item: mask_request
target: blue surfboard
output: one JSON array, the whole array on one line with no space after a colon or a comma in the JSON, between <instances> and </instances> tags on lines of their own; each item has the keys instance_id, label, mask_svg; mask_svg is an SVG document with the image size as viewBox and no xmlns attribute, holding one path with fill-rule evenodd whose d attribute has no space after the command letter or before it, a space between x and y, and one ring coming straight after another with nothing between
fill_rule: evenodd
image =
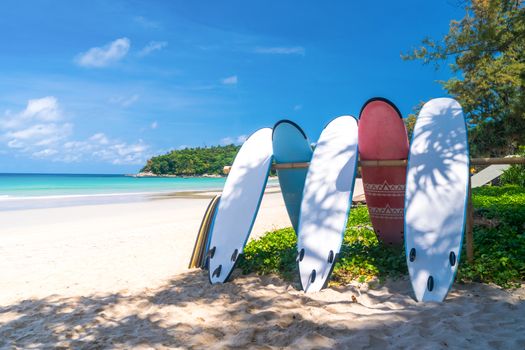
<instances>
[{"instance_id":1,"label":"blue surfboard","mask_svg":"<svg viewBox=\"0 0 525 350\"><path fill-rule=\"evenodd\" d=\"M281 120L274 125L272 138L274 159L276 164L285 163L291 163L310 162L312 155L312 149L306 135L300 127L294 122L287 120ZM300 207L307 172L308 168L296 168L292 169L278 169L277 173L283 197L289 217L295 231L297 232Z\"/></svg>"}]
</instances>

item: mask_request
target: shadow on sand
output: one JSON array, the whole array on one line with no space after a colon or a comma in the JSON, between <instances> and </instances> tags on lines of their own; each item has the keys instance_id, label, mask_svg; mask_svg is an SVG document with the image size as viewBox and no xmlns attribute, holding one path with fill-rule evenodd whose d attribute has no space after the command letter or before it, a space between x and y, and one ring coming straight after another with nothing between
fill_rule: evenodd
<instances>
[{"instance_id":1,"label":"shadow on sand","mask_svg":"<svg viewBox=\"0 0 525 350\"><path fill-rule=\"evenodd\" d=\"M194 270L175 277L163 287L134 294L121 293L101 296L71 297L66 298L54 296L41 299L34 299L0 307L0 348L64 348L87 349L112 348L178 348L260 348L279 347L324 348L344 347L361 348L382 348L394 345L403 348L417 348L422 345L446 348L452 344L465 347L477 345L484 347L490 346L495 333L501 338L508 333L506 340L497 340L497 344L509 348L522 348L525 343L523 319L525 304L519 298L491 286L474 284L456 286L444 304L418 304L412 299L408 280L391 281L375 290L359 291L353 287L329 289L320 293L304 294L276 277L239 276L230 283L209 286L205 272ZM352 295L357 297L357 303L352 302Z\"/></svg>"}]
</instances>

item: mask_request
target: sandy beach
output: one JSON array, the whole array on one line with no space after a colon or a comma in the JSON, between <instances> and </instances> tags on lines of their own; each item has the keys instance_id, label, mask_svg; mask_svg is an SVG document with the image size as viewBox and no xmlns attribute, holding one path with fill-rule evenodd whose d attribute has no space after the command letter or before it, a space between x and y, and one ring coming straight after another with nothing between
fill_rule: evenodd
<instances>
[{"instance_id":1,"label":"sandy beach","mask_svg":"<svg viewBox=\"0 0 525 350\"><path fill-rule=\"evenodd\" d=\"M0 212L2 227L0 250L0 349L45 348L121 349L180 348L289 348L428 349L475 348L516 349L525 347L525 288L507 292L495 286L476 284L456 284L444 304L415 302L408 279L402 279L374 285L356 284L305 295L296 284L283 281L274 276L241 276L237 271L229 284L211 286L203 270L186 270L197 230L211 192L139 202ZM271 188L264 198L252 235L260 235L269 230L290 225L280 193Z\"/></svg>"},{"instance_id":2,"label":"sandy beach","mask_svg":"<svg viewBox=\"0 0 525 350\"><path fill-rule=\"evenodd\" d=\"M40 298L55 294L67 296L117 292L121 290L137 291L162 284L172 275L186 270L190 259L197 232L204 212L214 192L204 192L197 194L179 194L174 198L167 196L145 202L79 206L55 208L9 211L0 212L0 221L2 225L0 251L0 273L0 305L21 299ZM270 188L264 197L251 237L255 237L276 228L291 226L279 190Z\"/></svg>"}]
</instances>

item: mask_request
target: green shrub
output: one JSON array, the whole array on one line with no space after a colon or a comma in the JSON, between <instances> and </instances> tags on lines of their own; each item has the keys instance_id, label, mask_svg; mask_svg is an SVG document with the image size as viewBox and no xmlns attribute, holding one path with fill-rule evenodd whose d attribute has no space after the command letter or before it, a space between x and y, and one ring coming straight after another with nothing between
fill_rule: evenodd
<instances>
[{"instance_id":1,"label":"green shrub","mask_svg":"<svg viewBox=\"0 0 525 350\"><path fill-rule=\"evenodd\" d=\"M295 262L297 253L296 246L297 241L295 231L291 228L285 228L268 233L257 240L253 240L247 243L238 265L244 273L256 272L260 274L267 274L274 273L279 274L286 279L291 279L296 269Z\"/></svg>"},{"instance_id":2,"label":"green shrub","mask_svg":"<svg viewBox=\"0 0 525 350\"><path fill-rule=\"evenodd\" d=\"M384 247L380 244L371 227L367 206L359 206L352 209L348 223L342 247L333 272L332 284L338 284L345 283L353 279L368 280L375 276L392 276L401 274L406 271L406 264L402 248L396 248ZM275 273L290 281L297 273L297 266L296 259L297 253L295 232L290 228L270 232L260 238L249 242L245 247L243 257L238 263L244 274L254 272L260 274Z\"/></svg>"},{"instance_id":3,"label":"green shrub","mask_svg":"<svg viewBox=\"0 0 525 350\"><path fill-rule=\"evenodd\" d=\"M525 216L525 188L514 185L500 186L489 186L473 189L473 203L475 210L475 218L481 222L474 226L474 260L471 264L462 259L457 279L465 281L491 282L506 288L520 285L525 279L525 238L524 234ZM484 219L492 220L487 226L482 223Z\"/></svg>"},{"instance_id":4,"label":"green shrub","mask_svg":"<svg viewBox=\"0 0 525 350\"><path fill-rule=\"evenodd\" d=\"M502 184L511 184L520 186L525 188L525 165L512 165L509 169L505 170L501 176L500 175L500 180ZM519 146L519 150L517 155L525 157L525 146Z\"/></svg>"},{"instance_id":5,"label":"green shrub","mask_svg":"<svg viewBox=\"0 0 525 350\"><path fill-rule=\"evenodd\" d=\"M507 225L503 224L495 228L486 228L476 227L474 231L474 242L475 252L474 261L470 263L463 259L458 272L458 279L461 281L491 282L505 288L514 287L518 287L525 278L525 237L522 235L517 235L515 231Z\"/></svg>"},{"instance_id":6,"label":"green shrub","mask_svg":"<svg viewBox=\"0 0 525 350\"><path fill-rule=\"evenodd\" d=\"M505 186L499 187L490 186L473 189L473 203L478 224L474 227L474 238L475 258L473 263L467 263L463 250L458 276L458 281L477 281L485 283L495 283L505 288L515 286L525 280L525 237L523 233L525 220L525 188L518 186ZM366 205L352 208L340 253L333 270L330 285L346 284L353 280L367 281L374 277L394 277L407 274L407 270L404 247L395 247L385 246L380 243L372 229ZM296 257L297 253L295 232L290 228L271 232L260 238L248 243L239 264L244 273L257 273L262 274L275 273L290 281L297 275ZM489 225L482 222L489 220Z\"/></svg>"},{"instance_id":7,"label":"green shrub","mask_svg":"<svg viewBox=\"0 0 525 350\"><path fill-rule=\"evenodd\" d=\"M486 186L473 189L473 204L476 216L483 217L489 219L494 219L503 224L509 225L517 234L522 234L524 229L525 217L525 187L514 185L508 185L504 186Z\"/></svg>"},{"instance_id":8,"label":"green shrub","mask_svg":"<svg viewBox=\"0 0 525 350\"><path fill-rule=\"evenodd\" d=\"M372 228L367 207L363 204L352 209L350 215L339 257L334 267L331 284L346 284L353 280L367 281L374 277L398 276L407 272L406 263L403 251L403 247L392 247L381 244Z\"/></svg>"}]
</instances>

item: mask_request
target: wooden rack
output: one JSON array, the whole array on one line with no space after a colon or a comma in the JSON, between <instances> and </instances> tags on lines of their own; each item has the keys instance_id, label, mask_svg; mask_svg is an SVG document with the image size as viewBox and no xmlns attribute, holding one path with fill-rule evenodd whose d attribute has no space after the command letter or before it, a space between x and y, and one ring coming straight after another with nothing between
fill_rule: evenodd
<instances>
[{"instance_id":1,"label":"wooden rack","mask_svg":"<svg viewBox=\"0 0 525 350\"><path fill-rule=\"evenodd\" d=\"M504 158L474 158L470 159L470 166L505 164L525 164L525 157L508 157ZM388 167L407 166L407 159L401 159L397 160L361 160L358 162L358 166L363 167ZM272 164L272 170L285 169L308 168L310 162L299 162L295 163L288 163ZM231 166L226 166L222 169L225 174L229 173Z\"/></svg>"},{"instance_id":2,"label":"wooden rack","mask_svg":"<svg viewBox=\"0 0 525 350\"><path fill-rule=\"evenodd\" d=\"M471 191L471 184L469 179L468 202L466 224L466 240L467 260L471 263L473 260L474 255L473 238L473 211ZM470 158L470 166L490 165L515 164L525 164L525 157L516 157L511 156L503 158ZM358 166L363 167L390 167L407 166L408 160L406 159L400 159L398 160L361 160L358 162ZM288 163L272 164L272 170L285 169L293 169L308 168L310 162L298 162L296 163ZM225 166L223 170L225 174L229 173L231 166Z\"/></svg>"}]
</instances>

